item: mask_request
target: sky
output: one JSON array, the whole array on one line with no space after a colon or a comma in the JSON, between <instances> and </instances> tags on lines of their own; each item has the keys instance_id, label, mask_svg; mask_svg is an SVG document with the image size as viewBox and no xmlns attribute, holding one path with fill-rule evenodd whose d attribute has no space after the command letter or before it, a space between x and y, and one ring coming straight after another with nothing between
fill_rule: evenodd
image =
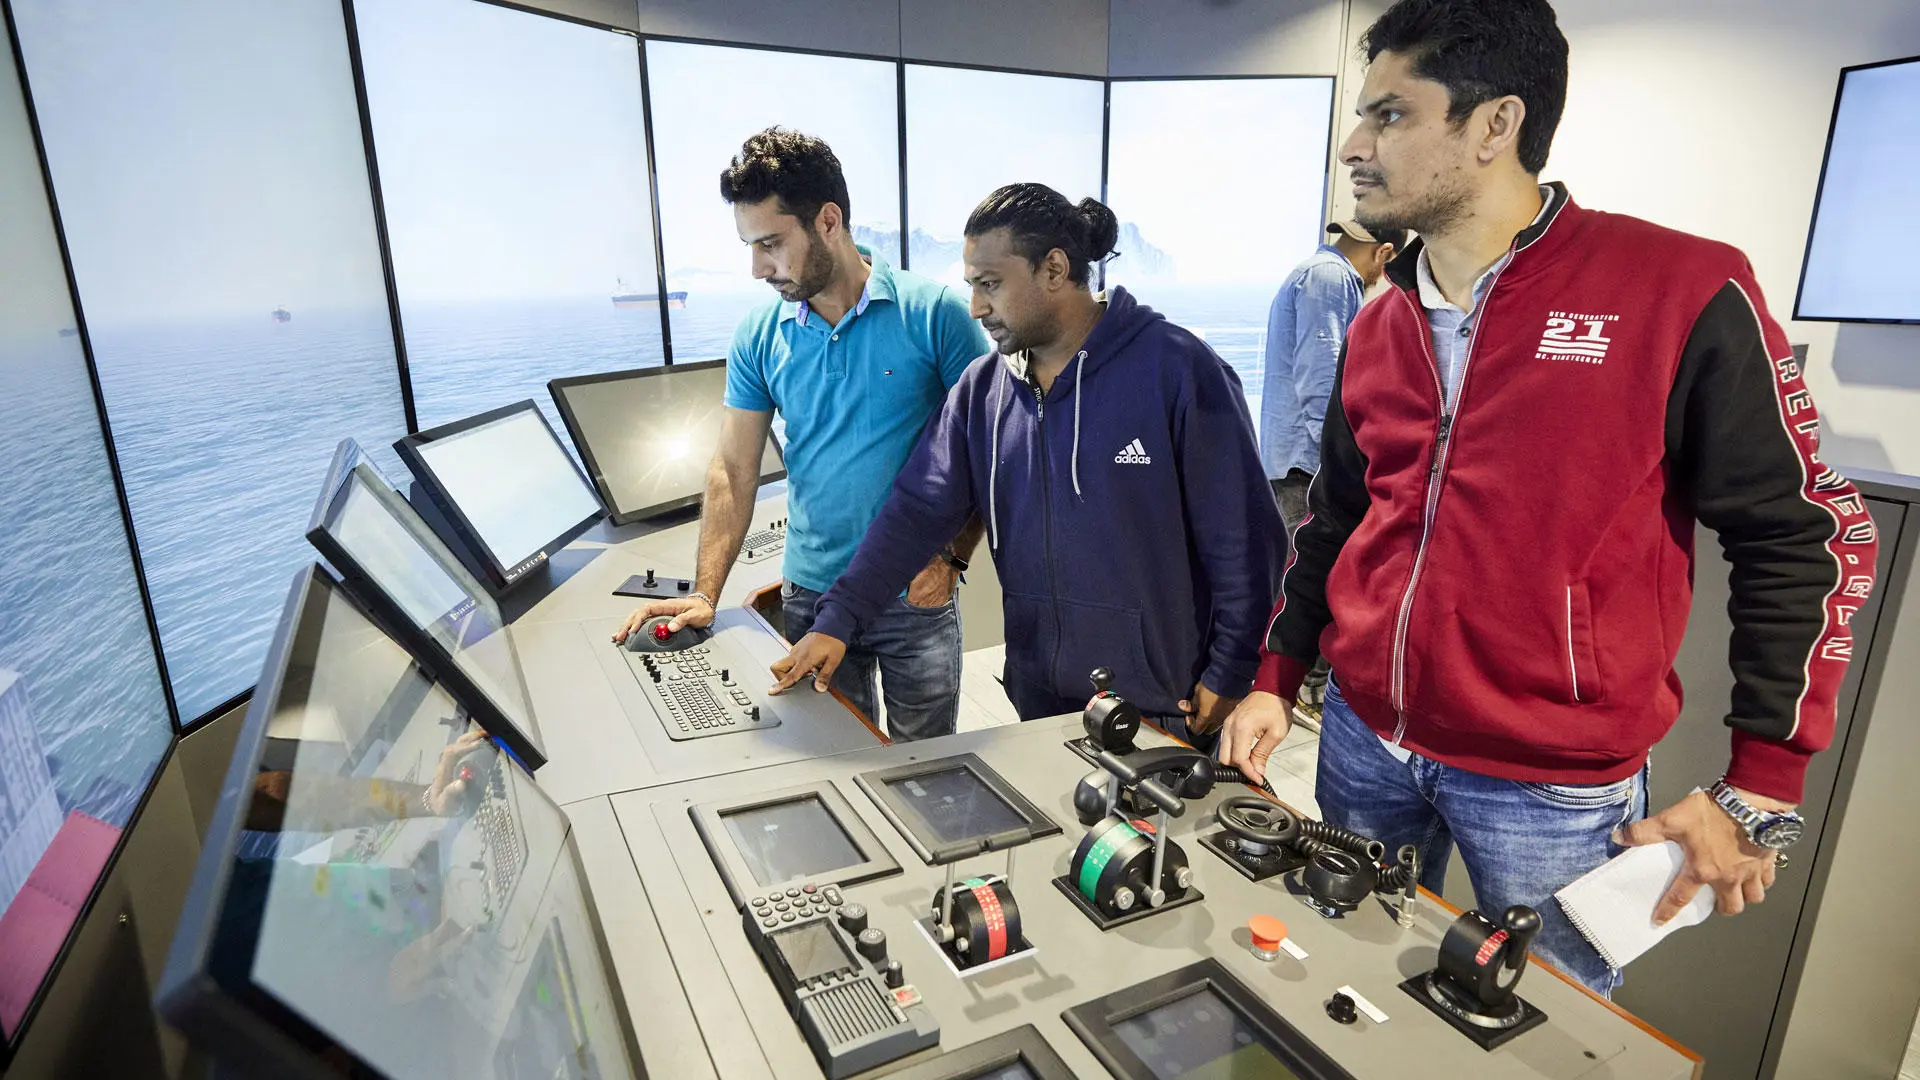
<instances>
[{"instance_id":1,"label":"sky","mask_svg":"<svg viewBox=\"0 0 1920 1080\"><path fill-rule=\"evenodd\" d=\"M1145 240L1174 257L1182 284L1277 283L1321 242L1333 87L1332 78L1116 82L1112 85L1108 201L1123 222L1136 222ZM1130 270L1124 257L1110 265L1109 280L1124 284Z\"/></svg>"},{"instance_id":2,"label":"sky","mask_svg":"<svg viewBox=\"0 0 1920 1080\"><path fill-rule=\"evenodd\" d=\"M848 182L852 223L886 229L899 228L899 157L896 65L888 62L648 40L646 44L665 256L670 287L769 291L751 279L749 255L738 237L730 209L719 196L718 177L748 136L776 123L824 139L834 150Z\"/></svg>"},{"instance_id":3,"label":"sky","mask_svg":"<svg viewBox=\"0 0 1920 1080\"><path fill-rule=\"evenodd\" d=\"M355 8L385 208L401 305L493 300L599 297L614 290L617 279L649 293L657 289L638 56L631 36L467 0L356 0Z\"/></svg>"},{"instance_id":4,"label":"sky","mask_svg":"<svg viewBox=\"0 0 1920 1080\"><path fill-rule=\"evenodd\" d=\"M98 324L264 313L278 305L355 309L384 305L384 291L342 13L336 0L182 0L158 5L127 0L18 0L12 6L74 266L90 320Z\"/></svg>"}]
</instances>

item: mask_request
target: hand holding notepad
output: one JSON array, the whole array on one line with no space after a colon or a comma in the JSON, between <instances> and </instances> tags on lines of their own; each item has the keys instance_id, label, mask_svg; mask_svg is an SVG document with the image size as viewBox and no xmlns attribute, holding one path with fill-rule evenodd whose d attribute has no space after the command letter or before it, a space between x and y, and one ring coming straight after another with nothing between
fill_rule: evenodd
<instances>
[{"instance_id":1,"label":"hand holding notepad","mask_svg":"<svg viewBox=\"0 0 1920 1080\"><path fill-rule=\"evenodd\" d=\"M1654 925L1654 911L1686 864L1685 851L1674 840L1631 848L1555 893L1567 917L1611 967L1622 968L1677 929L1703 922L1714 910L1715 894L1711 888L1702 888L1689 904L1666 925Z\"/></svg>"}]
</instances>

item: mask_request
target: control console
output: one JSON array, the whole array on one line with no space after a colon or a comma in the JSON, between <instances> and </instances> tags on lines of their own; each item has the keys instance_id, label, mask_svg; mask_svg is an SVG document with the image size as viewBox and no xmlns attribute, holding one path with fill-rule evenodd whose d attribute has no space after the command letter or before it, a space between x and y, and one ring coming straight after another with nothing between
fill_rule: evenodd
<instances>
[{"instance_id":1,"label":"control console","mask_svg":"<svg viewBox=\"0 0 1920 1080\"><path fill-rule=\"evenodd\" d=\"M938 1044L941 1029L915 988L907 983L900 961L888 957L886 932L870 924L865 906L847 902L837 886L806 884L750 897L743 910L743 922L750 939L827 1078L837 1080Z\"/></svg>"},{"instance_id":2,"label":"control console","mask_svg":"<svg viewBox=\"0 0 1920 1080\"><path fill-rule=\"evenodd\" d=\"M740 563L750 564L764 561L782 554L786 537L787 519L783 517L749 533L743 540L737 559Z\"/></svg>"},{"instance_id":3,"label":"control console","mask_svg":"<svg viewBox=\"0 0 1920 1080\"><path fill-rule=\"evenodd\" d=\"M761 705L738 677L759 667L723 638L715 638L707 631L687 626L672 632L668 616L649 620L628 637L625 657L672 741L680 741L778 726L781 721L771 709Z\"/></svg>"}]
</instances>

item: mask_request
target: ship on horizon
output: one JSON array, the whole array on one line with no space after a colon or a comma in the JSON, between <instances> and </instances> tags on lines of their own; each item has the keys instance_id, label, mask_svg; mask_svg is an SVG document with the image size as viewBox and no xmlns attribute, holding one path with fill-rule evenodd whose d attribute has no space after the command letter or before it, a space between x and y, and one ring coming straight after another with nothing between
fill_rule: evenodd
<instances>
[{"instance_id":1,"label":"ship on horizon","mask_svg":"<svg viewBox=\"0 0 1920 1080\"><path fill-rule=\"evenodd\" d=\"M292 318L291 312L283 306L278 306L271 313L271 317L275 323L283 323L290 322Z\"/></svg>"},{"instance_id":2,"label":"ship on horizon","mask_svg":"<svg viewBox=\"0 0 1920 1080\"><path fill-rule=\"evenodd\" d=\"M616 279L616 287L611 296L612 303L618 308L657 308L660 303L660 296L658 292L641 293L629 288L623 279ZM666 297L666 307L684 309L688 295L685 290L667 292Z\"/></svg>"}]
</instances>

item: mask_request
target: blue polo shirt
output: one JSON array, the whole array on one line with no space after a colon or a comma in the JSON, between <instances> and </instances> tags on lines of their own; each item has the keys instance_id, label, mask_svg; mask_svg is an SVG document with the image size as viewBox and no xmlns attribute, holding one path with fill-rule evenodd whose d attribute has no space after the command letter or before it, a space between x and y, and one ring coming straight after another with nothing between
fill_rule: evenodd
<instances>
[{"instance_id":1,"label":"blue polo shirt","mask_svg":"<svg viewBox=\"0 0 1920 1080\"><path fill-rule=\"evenodd\" d=\"M862 298L837 325L829 325L805 304L775 300L751 313L737 328L727 362L726 406L761 412L777 410L784 417L789 493L783 576L809 589L824 593L844 571L929 419L972 360L990 351L988 342L960 294L925 277L893 269L863 246L872 269Z\"/></svg>"}]
</instances>

